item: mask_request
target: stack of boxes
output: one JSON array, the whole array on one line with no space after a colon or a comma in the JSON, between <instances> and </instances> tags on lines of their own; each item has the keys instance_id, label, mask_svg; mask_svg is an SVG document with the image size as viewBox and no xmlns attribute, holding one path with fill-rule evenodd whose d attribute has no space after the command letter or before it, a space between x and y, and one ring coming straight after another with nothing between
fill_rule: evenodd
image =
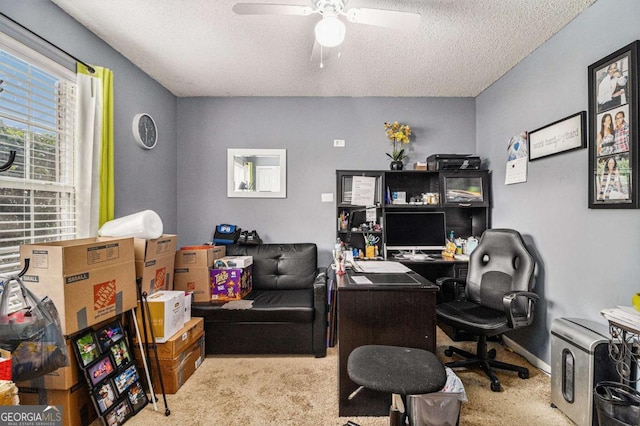
<instances>
[{"instance_id":1,"label":"stack of boxes","mask_svg":"<svg viewBox=\"0 0 640 426\"><path fill-rule=\"evenodd\" d=\"M156 344L157 358L161 369L164 389L167 394L175 394L200 365L205 356L204 343L204 320L200 318L192 318L176 333L161 343ZM158 387L159 379L156 362L156 351L152 348L152 344L147 344L146 348L151 358L149 367L156 392L160 391ZM134 339L134 350L137 368L143 369L142 356L137 339Z\"/></svg>"},{"instance_id":2,"label":"stack of boxes","mask_svg":"<svg viewBox=\"0 0 640 426\"><path fill-rule=\"evenodd\" d=\"M62 331L65 336L70 336L83 329L100 323L135 307L137 300L135 281L134 248L133 238L107 239L90 238L48 243L24 245L20 248L21 259L29 259L29 269L23 277L24 284L39 297L49 296L56 306L60 319ZM69 365L32 380L18 383L20 405L62 405L63 424L72 426L88 424L97 417L84 377L80 372L71 345L71 340L67 337L67 348L70 359Z\"/></svg>"},{"instance_id":3,"label":"stack of boxes","mask_svg":"<svg viewBox=\"0 0 640 426\"><path fill-rule=\"evenodd\" d=\"M252 258L248 256L225 256L225 246L207 246L187 247L176 251L177 236L166 234L157 239L111 238L92 238L37 244L22 245L20 249L21 258L30 260L29 268L23 279L25 285L39 297L49 296L59 312L63 334L67 337L67 349L71 359L69 365L33 380L18 383L21 405L61 405L63 409L63 424L73 426L87 424L97 417L85 379L76 362L71 340L79 331L112 320L117 316L138 306L138 291L135 278L141 280L141 290L146 293L152 320L147 326L147 336L151 336L149 327L153 328L158 359L166 393L175 393L199 366L204 358L204 323L202 318L190 318L191 302L227 301L241 299L252 290ZM150 350L150 369L157 388L156 351ZM136 334L132 327L135 357L139 368L143 367ZM140 334L144 332L140 315L142 309L136 309Z\"/></svg>"}]
</instances>

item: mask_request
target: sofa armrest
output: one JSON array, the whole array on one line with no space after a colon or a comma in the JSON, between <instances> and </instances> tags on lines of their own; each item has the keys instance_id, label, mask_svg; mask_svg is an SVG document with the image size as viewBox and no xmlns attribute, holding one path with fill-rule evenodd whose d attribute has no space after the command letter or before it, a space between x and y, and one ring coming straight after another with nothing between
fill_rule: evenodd
<instances>
[{"instance_id":1,"label":"sofa armrest","mask_svg":"<svg viewBox=\"0 0 640 426\"><path fill-rule=\"evenodd\" d=\"M319 270L314 282L314 311L315 313L313 325L313 350L316 357L326 357L327 309L327 273Z\"/></svg>"}]
</instances>

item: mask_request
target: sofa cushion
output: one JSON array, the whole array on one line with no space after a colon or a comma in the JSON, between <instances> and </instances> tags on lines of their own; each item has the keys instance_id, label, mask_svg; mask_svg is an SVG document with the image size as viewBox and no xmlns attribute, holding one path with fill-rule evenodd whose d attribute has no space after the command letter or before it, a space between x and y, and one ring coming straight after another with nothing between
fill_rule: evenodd
<instances>
[{"instance_id":1,"label":"sofa cushion","mask_svg":"<svg viewBox=\"0 0 640 426\"><path fill-rule=\"evenodd\" d=\"M313 289L299 289L297 290L254 290L246 296L243 300L253 300L253 307L249 309L223 309L224 303L192 304L192 315L205 317L205 322L294 322L299 323L312 322L314 318Z\"/></svg>"},{"instance_id":2,"label":"sofa cushion","mask_svg":"<svg viewBox=\"0 0 640 426\"><path fill-rule=\"evenodd\" d=\"M253 289L264 290L312 289L318 272L317 263L317 248L315 244L308 243L300 244L272 244L250 245L230 245L226 247L226 254L230 256L244 255L253 257Z\"/></svg>"}]
</instances>

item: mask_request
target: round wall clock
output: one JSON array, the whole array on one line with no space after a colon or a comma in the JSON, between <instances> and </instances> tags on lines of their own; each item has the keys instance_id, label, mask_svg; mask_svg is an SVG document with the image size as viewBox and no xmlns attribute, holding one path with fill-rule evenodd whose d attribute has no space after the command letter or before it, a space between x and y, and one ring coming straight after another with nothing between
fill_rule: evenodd
<instances>
[{"instance_id":1,"label":"round wall clock","mask_svg":"<svg viewBox=\"0 0 640 426\"><path fill-rule=\"evenodd\" d=\"M132 125L132 129L135 141L144 149L153 149L156 145L158 136L157 127L152 117L146 113L139 113L134 116Z\"/></svg>"}]
</instances>

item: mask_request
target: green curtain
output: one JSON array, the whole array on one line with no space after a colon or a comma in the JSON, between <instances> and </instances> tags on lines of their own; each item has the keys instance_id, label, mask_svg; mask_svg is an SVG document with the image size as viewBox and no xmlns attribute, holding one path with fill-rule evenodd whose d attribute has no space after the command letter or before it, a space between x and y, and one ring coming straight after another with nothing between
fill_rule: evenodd
<instances>
[{"instance_id":1,"label":"green curtain","mask_svg":"<svg viewBox=\"0 0 640 426\"><path fill-rule=\"evenodd\" d=\"M77 72L84 74L99 80L101 89L101 123L100 168L99 211L98 226L100 227L106 222L114 219L114 195L115 191L114 184L114 112L113 89L113 72L109 69L97 66L91 66L96 71L90 72L84 64L77 64Z\"/></svg>"}]
</instances>

